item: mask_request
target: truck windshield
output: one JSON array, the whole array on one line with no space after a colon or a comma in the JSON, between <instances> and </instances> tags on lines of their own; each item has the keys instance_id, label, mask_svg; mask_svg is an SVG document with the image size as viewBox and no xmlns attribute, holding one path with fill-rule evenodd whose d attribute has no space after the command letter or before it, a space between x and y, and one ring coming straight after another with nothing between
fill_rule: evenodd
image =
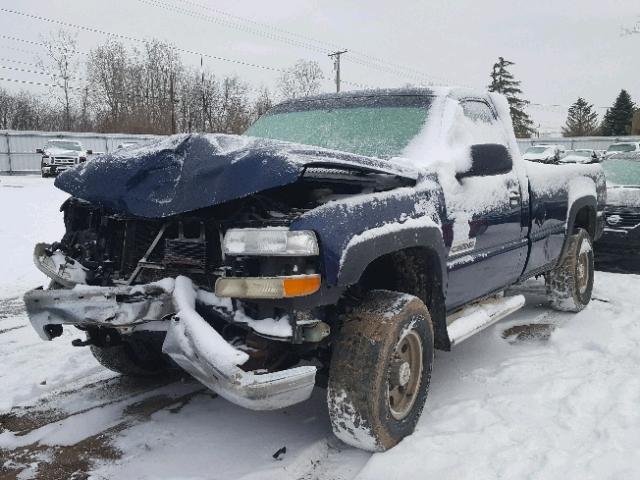
<instances>
[{"instance_id":1,"label":"truck windshield","mask_svg":"<svg viewBox=\"0 0 640 480\"><path fill-rule=\"evenodd\" d=\"M548 148L549 147L531 147L527 149L525 153L541 153L545 152Z\"/></svg>"},{"instance_id":2,"label":"truck windshield","mask_svg":"<svg viewBox=\"0 0 640 480\"><path fill-rule=\"evenodd\" d=\"M277 106L256 121L244 134L252 136L287 141L342 151L367 156L386 159L399 155L424 126L432 100L431 96L413 95L381 95L377 96L328 98L293 101Z\"/></svg>"},{"instance_id":3,"label":"truck windshield","mask_svg":"<svg viewBox=\"0 0 640 480\"><path fill-rule=\"evenodd\" d=\"M55 148L66 150L81 151L81 145L75 142L61 141L48 141L45 147L46 149Z\"/></svg>"},{"instance_id":4,"label":"truck windshield","mask_svg":"<svg viewBox=\"0 0 640 480\"><path fill-rule=\"evenodd\" d=\"M607 150L609 152L630 152L635 150L635 145L633 144L627 143L629 144L614 144L610 146Z\"/></svg>"},{"instance_id":5,"label":"truck windshield","mask_svg":"<svg viewBox=\"0 0 640 480\"><path fill-rule=\"evenodd\" d=\"M622 158L618 159L609 159L602 163L602 167L604 171L607 183L610 184L632 186L640 186L640 158L636 159L631 159Z\"/></svg>"}]
</instances>

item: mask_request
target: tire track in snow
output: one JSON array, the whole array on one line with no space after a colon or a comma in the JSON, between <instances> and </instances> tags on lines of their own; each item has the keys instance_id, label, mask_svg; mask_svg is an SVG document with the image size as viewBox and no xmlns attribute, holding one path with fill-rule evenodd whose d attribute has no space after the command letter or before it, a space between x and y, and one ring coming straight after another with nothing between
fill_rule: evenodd
<instances>
[{"instance_id":1,"label":"tire track in snow","mask_svg":"<svg viewBox=\"0 0 640 480\"><path fill-rule=\"evenodd\" d=\"M59 478L89 478L92 465L102 461L116 461L123 454L111 444L115 436L136 424L147 421L153 414L163 410L176 414L196 396L210 393L195 382L183 383L173 382L161 387L130 392L120 388L122 395L77 411L65 412L56 409L48 411L37 408L14 409L7 414L0 416L0 422L4 430L0 435L0 463L2 476L27 476L46 479ZM109 380L94 384L94 388L109 388ZM76 394L83 395L84 391L80 389ZM65 392L69 401L69 392Z\"/></svg>"}]
</instances>

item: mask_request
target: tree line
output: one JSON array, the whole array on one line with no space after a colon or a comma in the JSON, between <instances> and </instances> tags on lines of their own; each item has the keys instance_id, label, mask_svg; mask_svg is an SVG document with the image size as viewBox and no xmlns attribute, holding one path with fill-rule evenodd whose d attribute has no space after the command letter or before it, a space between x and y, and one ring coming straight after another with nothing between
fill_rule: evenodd
<instances>
[{"instance_id":1,"label":"tree line","mask_svg":"<svg viewBox=\"0 0 640 480\"><path fill-rule=\"evenodd\" d=\"M605 136L619 136L640 134L640 108L637 108L630 95L626 90L622 89L611 107L607 109L601 121L598 117L595 107L580 96L569 108L566 121L562 129L563 135L567 137L592 136L596 135ZM521 82L516 80L509 70L515 63L500 57L494 65L490 74L491 80L489 91L501 93L507 97L516 136L520 138L529 138L535 133L534 125L526 111L529 102L521 98L522 90L520 86Z\"/></svg>"},{"instance_id":2,"label":"tree line","mask_svg":"<svg viewBox=\"0 0 640 480\"><path fill-rule=\"evenodd\" d=\"M323 74L317 62L300 60L280 75L277 92L272 92L264 86L256 88L236 75L216 75L210 70L185 65L175 50L168 44L155 40L146 41L142 46L132 48L119 41L110 41L93 49L80 61L81 54L77 50L76 37L65 31L59 31L50 39L45 41L46 55L38 61L37 68L49 74L51 79L49 96L44 98L25 91L14 93L0 87L0 129L33 130L50 130L161 134L198 131L229 133L241 133L258 117L271 107L277 99L291 98L319 93Z\"/></svg>"},{"instance_id":3,"label":"tree line","mask_svg":"<svg viewBox=\"0 0 640 480\"><path fill-rule=\"evenodd\" d=\"M50 76L50 95L44 98L25 91L14 93L0 87L0 129L86 131L110 133L132 133L165 134L196 131L230 133L241 133L278 100L303 97L319 93L324 75L317 62L300 60L280 74L275 93L263 86L256 88L236 75L218 76L204 67L197 68L185 65L174 48L158 40L148 40L139 47L129 47L121 42L112 40L89 51L84 59L77 49L77 37L62 29L43 42L46 54L35 66ZM640 134L640 113L626 90L622 91L600 121L593 105L581 97L569 108L563 135L568 136ZM531 137L535 132L534 125L526 110L530 102L522 98L521 82L515 79L510 69L515 63L500 57L491 69L489 91L501 93L507 97L516 136L520 138Z\"/></svg>"}]
</instances>

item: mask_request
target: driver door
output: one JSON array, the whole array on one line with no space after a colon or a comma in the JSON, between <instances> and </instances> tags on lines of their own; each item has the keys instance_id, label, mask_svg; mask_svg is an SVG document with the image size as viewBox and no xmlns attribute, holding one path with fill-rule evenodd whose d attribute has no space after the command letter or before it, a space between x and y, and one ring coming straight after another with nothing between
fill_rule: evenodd
<instances>
[{"instance_id":1,"label":"driver door","mask_svg":"<svg viewBox=\"0 0 640 480\"><path fill-rule=\"evenodd\" d=\"M496 175L470 176L460 179L457 186L445 191L448 225L451 230L451 241L447 266L449 277L446 304L449 310L503 289L517 281L524 267L527 250L526 226L523 221L523 194L516 169L512 166L510 171ZM469 129L474 143L495 143L503 145L509 150L505 131L491 106L484 100L470 99L461 102L465 118L454 128L463 128L468 137ZM491 157L485 157L482 161L491 162Z\"/></svg>"}]
</instances>

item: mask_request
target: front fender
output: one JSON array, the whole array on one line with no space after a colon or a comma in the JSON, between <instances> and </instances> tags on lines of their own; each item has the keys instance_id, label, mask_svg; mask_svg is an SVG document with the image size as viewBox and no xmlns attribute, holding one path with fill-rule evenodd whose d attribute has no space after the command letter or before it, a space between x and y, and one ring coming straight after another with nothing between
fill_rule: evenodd
<instances>
[{"instance_id":1,"label":"front fender","mask_svg":"<svg viewBox=\"0 0 640 480\"><path fill-rule=\"evenodd\" d=\"M409 220L403 223L390 224L374 229L353 237L346 247L340 260L340 267L338 273L338 284L345 286L357 283L367 266L377 259L387 254L413 247L422 247L434 251L440 260L439 264L440 268L439 277L442 281L442 286L446 285L447 272L446 267L446 252L441 229L428 218L419 218Z\"/></svg>"},{"instance_id":2,"label":"front fender","mask_svg":"<svg viewBox=\"0 0 640 480\"><path fill-rule=\"evenodd\" d=\"M444 245L439 227L440 219L444 217L444 200L440 186L430 180L424 180L414 187L403 187L388 191L354 196L330 202L302 215L289 227L293 230L315 230L320 243L323 271L326 282L329 286L346 286L356 283L367 265L373 260L384 254L410 247L424 246L435 249L444 259Z\"/></svg>"},{"instance_id":3,"label":"front fender","mask_svg":"<svg viewBox=\"0 0 640 480\"><path fill-rule=\"evenodd\" d=\"M597 236L598 225L597 227L597 200L595 195L586 195L581 197L573 199L568 211L567 218L565 238L563 244L560 257L560 262L565 258L570 236L574 231L577 216L579 211L585 208L589 208L589 225L592 221L593 231Z\"/></svg>"}]
</instances>

